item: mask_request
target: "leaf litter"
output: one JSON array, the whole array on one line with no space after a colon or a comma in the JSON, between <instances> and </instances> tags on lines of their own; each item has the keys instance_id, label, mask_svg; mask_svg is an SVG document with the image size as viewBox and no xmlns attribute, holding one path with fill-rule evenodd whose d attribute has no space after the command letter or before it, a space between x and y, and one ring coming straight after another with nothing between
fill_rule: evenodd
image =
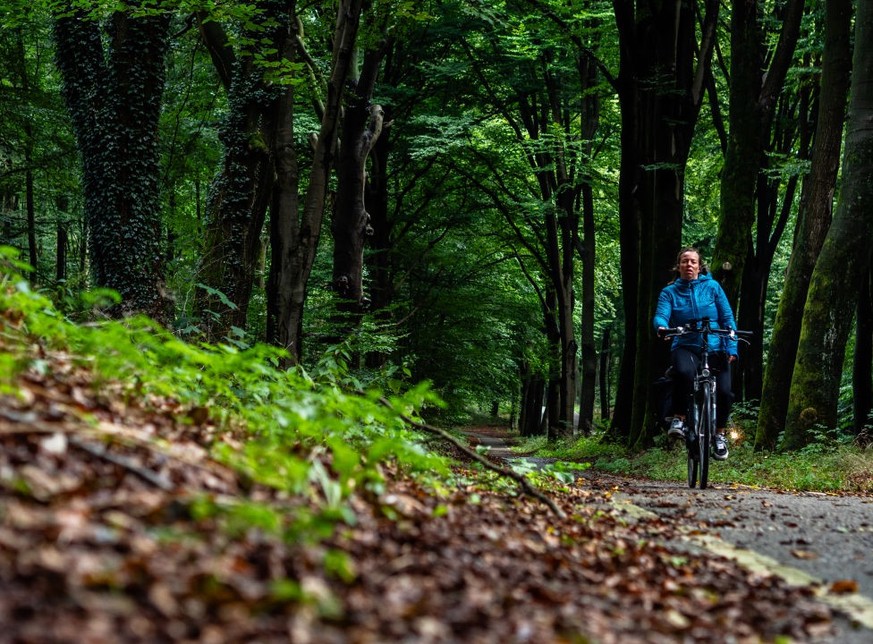
<instances>
[{"instance_id":1,"label":"leaf litter","mask_svg":"<svg viewBox=\"0 0 873 644\"><path fill-rule=\"evenodd\" d=\"M215 442L238 443L243 437L217 431L204 408L185 410L169 399L140 404L110 385L95 388L87 372L49 355L53 368L28 373L19 380L21 395L0 398L0 641L19 642L405 642L714 642L805 641L826 637L833 627L831 611L814 600L812 588L789 586L775 577L748 572L727 559L678 549L679 525L657 518L628 519L608 501L615 489L592 478L548 492L567 517L559 518L535 499L496 493L476 483L472 473L441 497L435 496L401 472L386 466L387 487L382 495L362 492L352 497L353 518L319 541L289 539L258 526L270 516L232 529L216 515L196 511L202 500L240 508L253 499L274 508L278 519L302 516L297 510L311 502L257 486L209 457Z\"/></svg>"}]
</instances>

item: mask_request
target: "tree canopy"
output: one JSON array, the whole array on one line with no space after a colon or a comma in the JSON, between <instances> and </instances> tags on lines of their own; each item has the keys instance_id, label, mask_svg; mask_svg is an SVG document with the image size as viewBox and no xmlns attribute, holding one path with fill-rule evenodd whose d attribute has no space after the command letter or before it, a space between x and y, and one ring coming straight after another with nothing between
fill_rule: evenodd
<instances>
[{"instance_id":1,"label":"tree canopy","mask_svg":"<svg viewBox=\"0 0 873 644\"><path fill-rule=\"evenodd\" d=\"M103 315L148 314L176 336L200 345L278 346L284 367L304 370L339 355L359 380L429 381L450 407L431 413L459 415L478 408L506 414L525 431L556 438L594 432L629 446L648 447L659 437L651 384L666 368L666 349L653 338L650 316L680 247L696 245L726 288L740 325L755 333L735 372L734 391L758 417L760 448L795 447L811 442L823 423L847 440L868 437L871 390L870 260L864 248L851 251L852 263L831 254L868 235L870 209L861 132L867 42L863 12L855 16L854 64L849 56L852 5L839 0L667 3L529 0L478 1L336 0L320 3L268 0L240 3L4 3L0 31L0 244L16 248L33 269L29 279L71 316L84 316L77 294L110 289L118 294ZM839 214L830 237L813 239L839 198ZM796 359L799 369L791 385L794 408L779 400ZM851 65L853 107L846 127L845 109ZM814 318L814 309L840 310L839 320ZM841 293L839 304L822 299L822 291ZM818 391L827 401L798 403Z\"/></svg>"}]
</instances>

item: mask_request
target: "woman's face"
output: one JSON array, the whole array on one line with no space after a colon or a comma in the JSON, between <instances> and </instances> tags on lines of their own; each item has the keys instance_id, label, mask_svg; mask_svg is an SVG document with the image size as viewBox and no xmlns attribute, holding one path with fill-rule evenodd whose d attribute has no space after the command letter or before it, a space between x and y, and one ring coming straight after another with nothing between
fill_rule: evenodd
<instances>
[{"instance_id":1,"label":"woman's face","mask_svg":"<svg viewBox=\"0 0 873 644\"><path fill-rule=\"evenodd\" d=\"M679 271L681 279L689 280L693 280L698 278L700 271L700 259L698 254L693 251L687 251L680 256L679 265Z\"/></svg>"}]
</instances>

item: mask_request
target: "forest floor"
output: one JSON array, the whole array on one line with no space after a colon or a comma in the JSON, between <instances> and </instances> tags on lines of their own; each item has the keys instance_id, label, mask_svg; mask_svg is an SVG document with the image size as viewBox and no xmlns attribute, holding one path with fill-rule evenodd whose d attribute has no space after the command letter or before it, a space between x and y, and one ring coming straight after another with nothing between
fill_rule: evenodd
<instances>
[{"instance_id":1,"label":"forest floor","mask_svg":"<svg viewBox=\"0 0 873 644\"><path fill-rule=\"evenodd\" d=\"M357 496L351 503L357 518L320 544L288 542L261 530L243 529L232 534L196 511L196 498L252 499L282 507L289 499L247 483L208 456L207 446L216 439L208 425L180 425L170 400L162 412L147 411L113 394L112 386L95 389L78 374L57 369L49 375L27 375L20 383L24 396L0 398L0 642L522 642L678 642L838 641L847 631L835 608L818 600L815 584L797 584L688 544L688 527L705 528L687 515L629 512L634 483L589 471L575 483L548 492L564 516L557 516L540 501L516 494L508 484L504 493L489 492L461 474L455 487L436 497L404 475L386 469L387 489L380 497ZM497 427L470 428L476 442L496 441L492 456L500 460L508 435Z\"/></svg>"}]
</instances>

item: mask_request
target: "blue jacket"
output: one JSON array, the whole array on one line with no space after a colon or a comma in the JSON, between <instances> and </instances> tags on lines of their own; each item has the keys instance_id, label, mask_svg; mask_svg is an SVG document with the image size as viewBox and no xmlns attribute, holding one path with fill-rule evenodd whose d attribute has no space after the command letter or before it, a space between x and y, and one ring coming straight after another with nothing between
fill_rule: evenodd
<instances>
[{"instance_id":1,"label":"blue jacket","mask_svg":"<svg viewBox=\"0 0 873 644\"><path fill-rule=\"evenodd\" d=\"M702 274L695 280L677 279L672 283L663 288L659 296L653 323L656 332L659 327L678 327L692 321L709 318L713 327L737 329L733 314L726 296L719 283L708 274ZM724 351L731 355L737 355L737 340L709 335L709 352ZM671 350L681 347L700 349L701 343L700 335L691 333L675 337L671 346Z\"/></svg>"}]
</instances>

